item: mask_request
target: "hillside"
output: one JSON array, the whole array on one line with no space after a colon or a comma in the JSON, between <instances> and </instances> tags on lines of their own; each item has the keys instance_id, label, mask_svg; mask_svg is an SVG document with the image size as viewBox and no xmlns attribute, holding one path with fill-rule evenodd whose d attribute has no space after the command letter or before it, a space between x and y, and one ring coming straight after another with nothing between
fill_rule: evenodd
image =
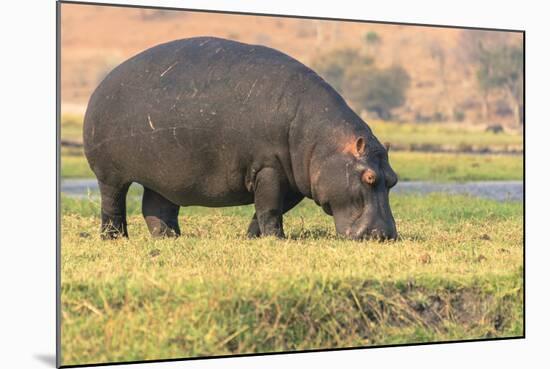
<instances>
[{"instance_id":1,"label":"hillside","mask_svg":"<svg viewBox=\"0 0 550 369\"><path fill-rule=\"evenodd\" d=\"M409 73L411 82L406 97L406 103L395 111L396 119L404 121L452 121L457 119L457 111L465 123L497 123L509 125L515 123L514 116L506 104L506 96L502 93L492 93L487 96L488 111L484 111L483 96L479 89L476 77L476 66L466 60L465 31L457 29L435 28L350 22L326 21L268 17L151 10L67 4L62 5L62 65L61 84L63 112L82 112L92 91L106 74L115 66L129 57L151 46L175 39L208 35L222 37L249 43L263 44L280 50L308 65L331 50L347 48L365 48L365 34L375 32L381 40L369 50L375 57L376 65L382 67L399 64ZM522 34L509 34L508 39L515 43L521 43Z\"/></svg>"}]
</instances>

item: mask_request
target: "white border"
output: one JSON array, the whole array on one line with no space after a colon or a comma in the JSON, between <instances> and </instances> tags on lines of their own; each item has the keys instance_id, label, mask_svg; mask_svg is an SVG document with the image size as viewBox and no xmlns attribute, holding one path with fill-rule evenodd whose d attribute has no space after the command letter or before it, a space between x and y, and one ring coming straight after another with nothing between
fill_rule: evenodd
<instances>
[{"instance_id":1,"label":"white border","mask_svg":"<svg viewBox=\"0 0 550 369\"><path fill-rule=\"evenodd\" d=\"M141 364L140 368L231 368L332 367L344 365L365 365L374 367L463 368L497 367L501 368L540 367L548 363L547 349L548 316L549 246L547 240L547 213L543 206L549 202L547 192L549 145L548 92L548 70L550 66L548 41L547 12L542 4L514 1L427 1L413 0L364 2L345 0L327 2L281 0L270 2L235 0L230 1L198 0L180 1L172 0L124 1L119 3L313 16L500 28L525 29L527 33L527 131L527 261L527 339L522 340L361 350L149 364ZM55 352L55 124L55 8L53 0L6 2L2 7L0 26L2 35L1 74L2 95L0 132L2 169L1 182L2 251L0 255L1 291L0 309L1 367L52 367L51 357Z\"/></svg>"}]
</instances>

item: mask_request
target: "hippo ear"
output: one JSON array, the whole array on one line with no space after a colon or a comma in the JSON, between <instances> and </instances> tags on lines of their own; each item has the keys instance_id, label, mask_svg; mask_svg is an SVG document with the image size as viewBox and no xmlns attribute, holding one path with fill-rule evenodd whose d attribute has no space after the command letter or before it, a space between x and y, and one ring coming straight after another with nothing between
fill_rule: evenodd
<instances>
[{"instance_id":1,"label":"hippo ear","mask_svg":"<svg viewBox=\"0 0 550 369\"><path fill-rule=\"evenodd\" d=\"M356 152L358 156L363 156L366 150L366 143L364 138L363 137L359 137L356 141Z\"/></svg>"},{"instance_id":2,"label":"hippo ear","mask_svg":"<svg viewBox=\"0 0 550 369\"><path fill-rule=\"evenodd\" d=\"M391 145L389 142L385 142L384 145L385 148L387 152L389 152Z\"/></svg>"}]
</instances>

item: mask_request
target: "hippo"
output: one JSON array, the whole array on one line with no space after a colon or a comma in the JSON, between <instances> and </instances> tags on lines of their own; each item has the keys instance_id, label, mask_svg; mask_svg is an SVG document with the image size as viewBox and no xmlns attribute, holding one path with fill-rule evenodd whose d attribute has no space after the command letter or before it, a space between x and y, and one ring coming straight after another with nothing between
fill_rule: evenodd
<instances>
[{"instance_id":1,"label":"hippo","mask_svg":"<svg viewBox=\"0 0 550 369\"><path fill-rule=\"evenodd\" d=\"M389 191L399 180L389 164L388 148L380 143L369 127L331 86L311 69L289 56L272 48L211 37L198 37L172 41L152 47L132 57L112 70L91 95L84 118L83 141L86 158L98 181L101 198L101 236L104 240L128 236L126 213L126 193L133 182L143 185L142 213L152 237L180 236L178 217L180 206L224 207L254 204L255 211L247 231L248 237L271 236L284 238L283 215L307 197L311 199L334 219L336 233L351 239L397 239L397 230L389 203Z\"/></svg>"}]
</instances>

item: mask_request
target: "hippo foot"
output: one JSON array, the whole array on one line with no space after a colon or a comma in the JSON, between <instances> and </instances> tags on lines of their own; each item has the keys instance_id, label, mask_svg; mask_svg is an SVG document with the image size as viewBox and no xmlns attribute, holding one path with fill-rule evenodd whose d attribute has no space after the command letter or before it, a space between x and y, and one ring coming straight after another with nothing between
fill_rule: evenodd
<instances>
[{"instance_id":1,"label":"hippo foot","mask_svg":"<svg viewBox=\"0 0 550 369\"><path fill-rule=\"evenodd\" d=\"M282 221L282 215L279 211L275 210L271 210L258 215L258 223L261 235L264 236L274 236L278 238L285 238Z\"/></svg>"},{"instance_id":2,"label":"hippo foot","mask_svg":"<svg viewBox=\"0 0 550 369\"><path fill-rule=\"evenodd\" d=\"M264 232L261 231L259 222L255 213L248 228L247 237L250 239L258 238L264 236L274 236L280 238L285 238L284 232L282 226L282 218L280 217L272 218L274 217L267 216L267 219L264 219Z\"/></svg>"},{"instance_id":3,"label":"hippo foot","mask_svg":"<svg viewBox=\"0 0 550 369\"><path fill-rule=\"evenodd\" d=\"M254 214L247 231L247 237L250 239L259 238L261 235L261 233L256 214Z\"/></svg>"},{"instance_id":4,"label":"hippo foot","mask_svg":"<svg viewBox=\"0 0 550 369\"><path fill-rule=\"evenodd\" d=\"M109 240L118 239L124 237L128 237L125 200L128 189L130 184L124 182L116 185L108 184L100 180L98 182L101 195L101 225L100 234L102 240Z\"/></svg>"},{"instance_id":5,"label":"hippo foot","mask_svg":"<svg viewBox=\"0 0 550 369\"><path fill-rule=\"evenodd\" d=\"M102 222L101 230L100 232L100 236L102 240L112 240L119 239L124 237L126 238L128 237L127 226L125 222L121 222L120 219L115 219L107 221Z\"/></svg>"},{"instance_id":6,"label":"hippo foot","mask_svg":"<svg viewBox=\"0 0 550 369\"><path fill-rule=\"evenodd\" d=\"M162 220L156 217L152 216L146 216L145 219L149 230L151 235L155 238L162 238L179 237L181 234L179 227L177 223L169 222L169 225Z\"/></svg>"},{"instance_id":7,"label":"hippo foot","mask_svg":"<svg viewBox=\"0 0 550 369\"><path fill-rule=\"evenodd\" d=\"M144 191L142 203L142 212L151 235L156 238L177 237L181 234L178 222L179 206L173 203L159 194L148 188L144 188Z\"/></svg>"}]
</instances>

